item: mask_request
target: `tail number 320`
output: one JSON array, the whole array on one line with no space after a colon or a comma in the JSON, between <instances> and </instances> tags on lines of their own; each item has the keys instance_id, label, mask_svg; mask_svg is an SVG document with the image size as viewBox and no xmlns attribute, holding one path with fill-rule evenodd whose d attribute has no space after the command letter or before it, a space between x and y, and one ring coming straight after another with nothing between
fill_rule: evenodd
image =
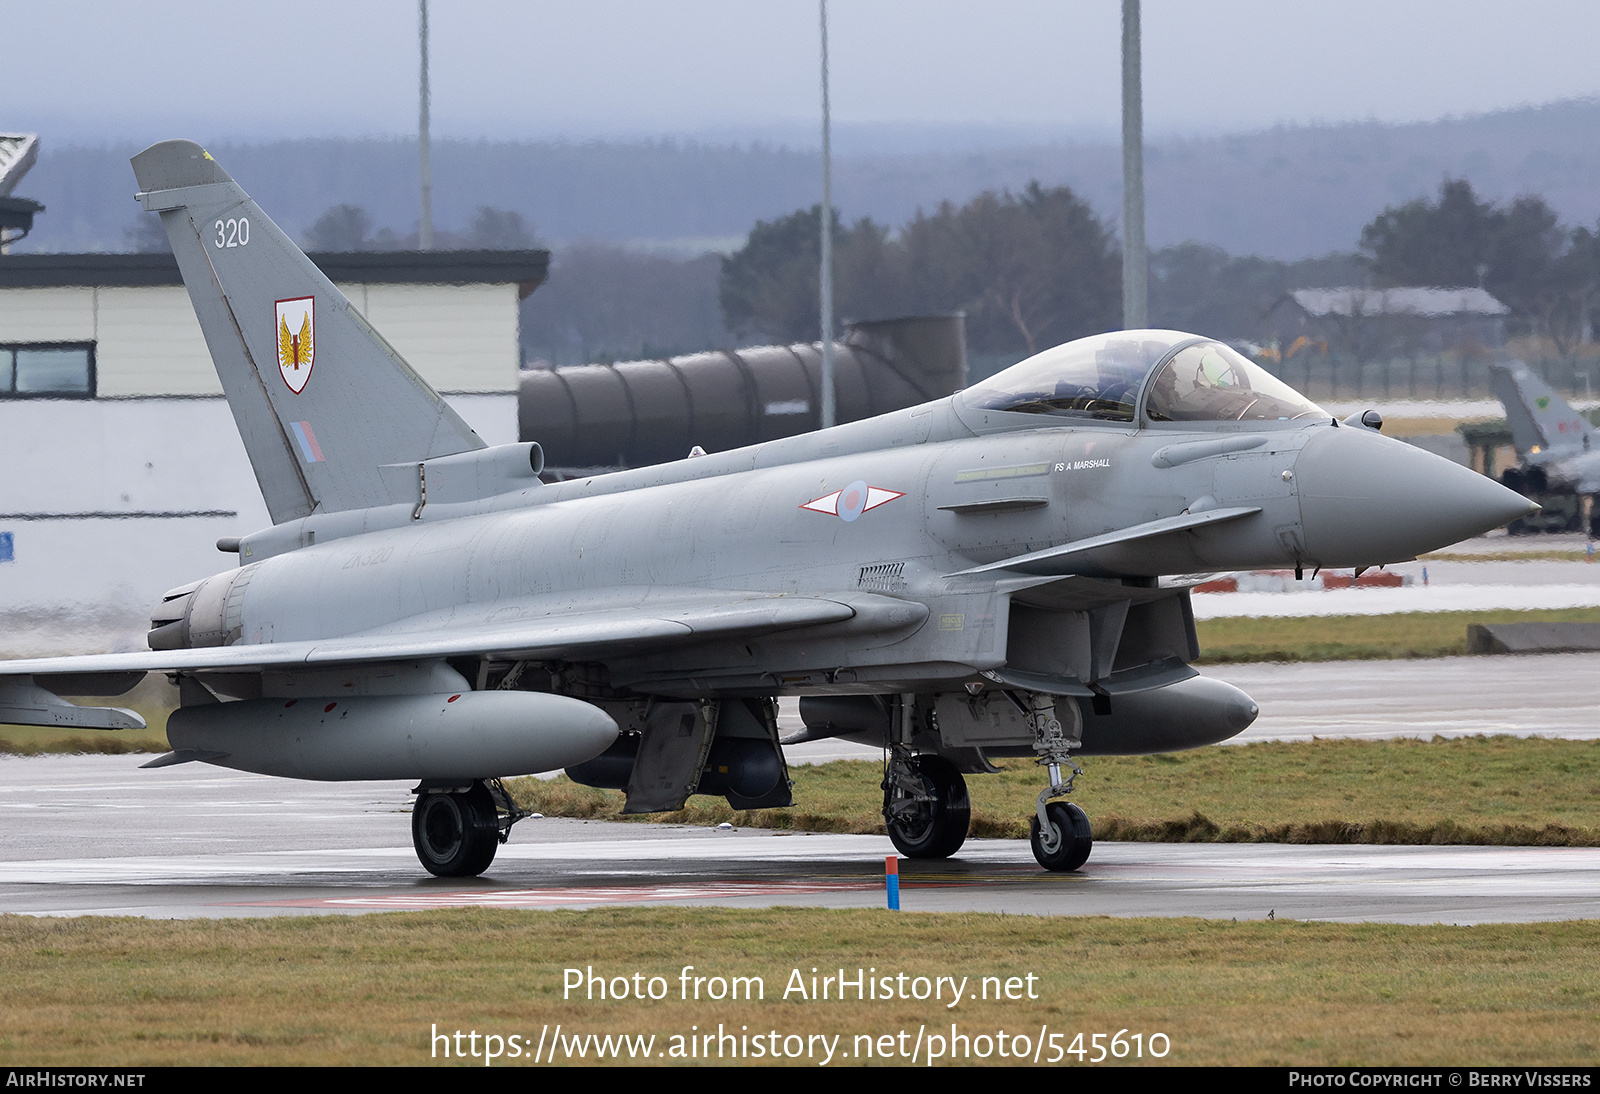
<instances>
[{"instance_id":1,"label":"tail number 320","mask_svg":"<svg viewBox=\"0 0 1600 1094\"><path fill-rule=\"evenodd\" d=\"M248 218L230 218L225 220L220 219L215 222L216 237L213 244L217 249L242 247L249 243L250 233L250 224Z\"/></svg>"}]
</instances>

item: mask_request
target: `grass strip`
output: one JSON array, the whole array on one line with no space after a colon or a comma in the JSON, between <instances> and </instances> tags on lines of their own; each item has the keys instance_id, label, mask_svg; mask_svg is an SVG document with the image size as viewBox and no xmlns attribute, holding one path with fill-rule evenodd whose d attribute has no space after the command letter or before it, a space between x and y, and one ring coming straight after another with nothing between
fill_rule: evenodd
<instances>
[{"instance_id":1,"label":"grass strip","mask_svg":"<svg viewBox=\"0 0 1600 1094\"><path fill-rule=\"evenodd\" d=\"M1091 1051L1092 1035L1165 1033L1171 1047L1162 1063L1183 1065L1592 1064L1600 1045L1600 925L1592 921L1455 927L892 913L880 910L627 908L574 912L471 910L336 917L155 921L102 918L0 917L0 989L7 1001L0 1055L6 1065L484 1064L436 1057L435 1031L519 1036L528 1049L560 1022L564 1035L655 1034L651 1064L671 1063L674 1034L837 1035L835 1065L911 1061L856 1056L879 1037L906 1032L895 1051L925 1034L1046 1035ZM783 998L797 969L802 978L869 968L878 976L966 976L972 993L985 977L1034 979L1034 999L964 999L954 1008L930 1001ZM661 976L667 997L659 1001L563 998L565 969L591 969L601 977ZM683 966L704 977L760 977L764 998L738 1002L680 998ZM990 1041L988 1060L955 1061L1006 1065ZM1059 878L1063 903L1072 900L1073 881Z\"/></svg>"},{"instance_id":2,"label":"grass strip","mask_svg":"<svg viewBox=\"0 0 1600 1094\"><path fill-rule=\"evenodd\" d=\"M1196 624L1201 654L1198 664L1406 659L1467 655L1466 632L1470 624L1552 622L1600 622L1600 608L1400 613L1364 616L1282 617L1246 617L1199 620Z\"/></svg>"},{"instance_id":3,"label":"grass strip","mask_svg":"<svg viewBox=\"0 0 1600 1094\"><path fill-rule=\"evenodd\" d=\"M164 753L170 749L164 733L167 710L139 710L149 724L145 730L92 731L44 727L0 725L0 755L101 754Z\"/></svg>"},{"instance_id":4,"label":"grass strip","mask_svg":"<svg viewBox=\"0 0 1600 1094\"><path fill-rule=\"evenodd\" d=\"M112 731L88 731L68 727L0 726L0 754L27 755L74 753L97 754L162 753L170 749L165 736L166 719L177 704L177 690L160 674L148 674L142 682L123 695L75 700L84 705L120 707L133 710L145 719L148 727L142 730Z\"/></svg>"},{"instance_id":5,"label":"grass strip","mask_svg":"<svg viewBox=\"0 0 1600 1094\"><path fill-rule=\"evenodd\" d=\"M1087 758L1074 800L1089 813L1096 838L1145 841L1600 846L1600 749L1594 742L1496 736L1489 737L1253 743L1154 756ZM696 797L678 813L638 818L705 826L715 824L825 832L881 833L881 767L870 761L843 761L791 769L796 807L735 812L722 798ZM973 836L1025 839L1044 775L1029 761L1006 761L1000 774L968 776ZM577 786L563 776L553 780L521 779L510 784L520 803L548 816L622 819L622 793Z\"/></svg>"}]
</instances>

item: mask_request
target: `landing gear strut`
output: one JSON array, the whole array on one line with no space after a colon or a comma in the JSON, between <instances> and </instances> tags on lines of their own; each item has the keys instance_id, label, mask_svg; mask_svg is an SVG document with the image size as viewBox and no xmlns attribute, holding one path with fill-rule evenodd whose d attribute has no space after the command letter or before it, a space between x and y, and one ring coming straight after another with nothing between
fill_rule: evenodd
<instances>
[{"instance_id":1,"label":"landing gear strut","mask_svg":"<svg viewBox=\"0 0 1600 1094\"><path fill-rule=\"evenodd\" d=\"M465 785L419 785L412 820L414 847L422 866L437 877L469 877L481 874L492 864L498 845L506 841L511 825L529 814L516 806L499 779L489 781L475 780Z\"/></svg>"},{"instance_id":2,"label":"landing gear strut","mask_svg":"<svg viewBox=\"0 0 1600 1094\"><path fill-rule=\"evenodd\" d=\"M885 824L892 843L903 856L914 859L945 858L955 853L965 841L970 823L970 803L964 778L955 765L938 754L912 754L914 696L905 695L900 698L898 730L890 744L890 753L883 783Z\"/></svg>"},{"instance_id":3,"label":"landing gear strut","mask_svg":"<svg viewBox=\"0 0 1600 1094\"><path fill-rule=\"evenodd\" d=\"M1057 703L1051 695L1025 692L1026 703L1013 696L1034 734L1037 763L1047 768L1051 784L1040 793L1030 827L1030 844L1035 858L1044 869L1056 872L1075 871L1086 862L1092 850L1092 830L1086 814L1077 805L1058 800L1071 792L1074 779L1083 772L1070 757L1070 750L1081 745L1082 715L1075 701L1067 700L1064 706L1071 723L1071 732L1066 730L1057 714ZM1061 775L1062 765L1072 768L1072 774L1063 781Z\"/></svg>"}]
</instances>

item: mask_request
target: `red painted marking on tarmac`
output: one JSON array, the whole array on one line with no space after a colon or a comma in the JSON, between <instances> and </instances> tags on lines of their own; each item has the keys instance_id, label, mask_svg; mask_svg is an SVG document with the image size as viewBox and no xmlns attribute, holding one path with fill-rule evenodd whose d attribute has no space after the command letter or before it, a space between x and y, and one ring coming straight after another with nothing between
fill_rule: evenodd
<instances>
[{"instance_id":1,"label":"red painted marking on tarmac","mask_svg":"<svg viewBox=\"0 0 1600 1094\"><path fill-rule=\"evenodd\" d=\"M500 889L439 892L417 891L366 896L259 901L228 902L217 906L390 910L419 910L455 907L519 907L530 908L657 901L881 891L885 881L881 877L858 881L689 883L674 885L563 887L544 889ZM1009 882L1014 874L1031 883L1078 879L1054 874L1043 874L1032 866L990 868L984 876L944 877L936 875L915 879L901 878L902 890L960 888Z\"/></svg>"},{"instance_id":2,"label":"red painted marking on tarmac","mask_svg":"<svg viewBox=\"0 0 1600 1094\"><path fill-rule=\"evenodd\" d=\"M454 907L557 907L581 904L626 903L644 901L708 899L753 896L776 896L877 890L883 884L877 879L859 882L719 883L701 884L559 888L397 893L384 895L274 901L230 902L229 906L263 906L341 909L346 908L408 910Z\"/></svg>"}]
</instances>

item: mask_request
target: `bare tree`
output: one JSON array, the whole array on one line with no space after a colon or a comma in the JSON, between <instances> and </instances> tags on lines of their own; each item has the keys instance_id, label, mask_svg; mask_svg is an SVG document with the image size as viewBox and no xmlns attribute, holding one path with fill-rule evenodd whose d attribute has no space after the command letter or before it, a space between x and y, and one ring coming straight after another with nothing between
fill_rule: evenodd
<instances>
[{"instance_id":1,"label":"bare tree","mask_svg":"<svg viewBox=\"0 0 1600 1094\"><path fill-rule=\"evenodd\" d=\"M124 237L130 250L136 253L171 253L170 241L157 214L150 214L140 214L134 224L124 230Z\"/></svg>"},{"instance_id":2,"label":"bare tree","mask_svg":"<svg viewBox=\"0 0 1600 1094\"><path fill-rule=\"evenodd\" d=\"M489 249L520 250L531 249L537 246L532 228L518 212L486 206L479 206L465 236L465 246L474 249Z\"/></svg>"},{"instance_id":3,"label":"bare tree","mask_svg":"<svg viewBox=\"0 0 1600 1094\"><path fill-rule=\"evenodd\" d=\"M363 207L351 204L340 204L329 208L313 225L306 234L304 240L307 250L325 252L353 252L371 249L373 225L372 217Z\"/></svg>"}]
</instances>

